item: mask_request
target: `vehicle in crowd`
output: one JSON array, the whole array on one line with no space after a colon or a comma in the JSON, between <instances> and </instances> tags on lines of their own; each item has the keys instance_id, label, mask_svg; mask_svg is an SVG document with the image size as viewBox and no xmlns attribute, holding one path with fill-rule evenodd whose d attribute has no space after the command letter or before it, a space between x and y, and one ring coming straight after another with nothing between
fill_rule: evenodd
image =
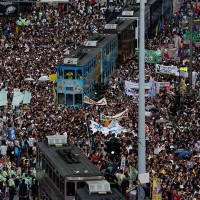
<instances>
[{"instance_id":1,"label":"vehicle in crowd","mask_svg":"<svg viewBox=\"0 0 200 200\"><path fill-rule=\"evenodd\" d=\"M119 65L123 63L134 51L137 46L137 43L135 39L135 31L137 27L137 21L134 19L116 19L105 25L105 29L99 32L103 32L99 34L94 34L90 36L83 46L79 47L74 51L68 55L64 58L63 63L57 65L57 88L56 86L57 103L75 107L84 106L84 95L95 99L95 93L102 89L102 86L106 86L109 79L115 71Z\"/></svg>"},{"instance_id":2,"label":"vehicle in crowd","mask_svg":"<svg viewBox=\"0 0 200 200\"><path fill-rule=\"evenodd\" d=\"M105 180L100 180L102 181L87 181L85 187L76 190L75 199L76 200L108 200L106 199L113 200L125 200L125 197L115 188L111 188L109 182Z\"/></svg>"},{"instance_id":3,"label":"vehicle in crowd","mask_svg":"<svg viewBox=\"0 0 200 200\"><path fill-rule=\"evenodd\" d=\"M79 149L79 148L67 141L66 135L54 135L52 136L46 136L45 140L37 143L37 175L39 182L39 200L44 198L48 200L73 200L75 196L76 189L83 188L85 185L86 181L97 181L105 179L102 174Z\"/></svg>"}]
</instances>

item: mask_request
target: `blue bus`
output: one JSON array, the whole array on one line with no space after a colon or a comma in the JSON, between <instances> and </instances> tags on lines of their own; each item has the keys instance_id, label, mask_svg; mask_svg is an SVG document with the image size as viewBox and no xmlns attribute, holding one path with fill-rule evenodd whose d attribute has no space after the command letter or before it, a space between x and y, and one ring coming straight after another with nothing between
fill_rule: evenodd
<instances>
[{"instance_id":1,"label":"blue bus","mask_svg":"<svg viewBox=\"0 0 200 200\"><path fill-rule=\"evenodd\" d=\"M57 65L57 84L56 88L57 102L59 104L63 104L67 106L72 106L77 107L85 105L83 102L84 94L94 99L95 93L95 85L102 83L106 84L110 75L112 75L116 68L117 64L118 44L117 35L102 34L104 35L93 36L90 40L86 41L85 45L78 48L73 52L65 58L63 64Z\"/></svg>"}]
</instances>

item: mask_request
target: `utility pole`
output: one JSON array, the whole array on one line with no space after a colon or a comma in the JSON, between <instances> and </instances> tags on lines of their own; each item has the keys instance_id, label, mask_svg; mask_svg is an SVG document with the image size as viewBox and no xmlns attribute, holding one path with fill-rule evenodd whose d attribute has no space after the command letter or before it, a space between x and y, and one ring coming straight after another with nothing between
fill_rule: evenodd
<instances>
[{"instance_id":1,"label":"utility pole","mask_svg":"<svg viewBox=\"0 0 200 200\"><path fill-rule=\"evenodd\" d=\"M190 25L190 42L189 46L190 50L190 55L189 70L188 76L189 80L189 95L191 98L192 90L192 68L193 62L192 64L193 60L193 16L191 16L190 19L189 23Z\"/></svg>"},{"instance_id":2,"label":"utility pole","mask_svg":"<svg viewBox=\"0 0 200 200\"><path fill-rule=\"evenodd\" d=\"M140 0L140 19L139 17L140 23L140 27L139 46L139 95L139 116L138 121L139 125L138 140L138 174L141 174L146 173L146 153L145 124L145 0ZM138 191L138 200L140 200L144 199L144 191L141 184L139 184Z\"/></svg>"}]
</instances>

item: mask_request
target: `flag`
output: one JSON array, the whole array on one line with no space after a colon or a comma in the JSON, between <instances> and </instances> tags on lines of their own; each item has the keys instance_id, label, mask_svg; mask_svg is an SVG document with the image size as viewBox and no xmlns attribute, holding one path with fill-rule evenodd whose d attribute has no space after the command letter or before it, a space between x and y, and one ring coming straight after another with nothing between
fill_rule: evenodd
<instances>
[{"instance_id":1,"label":"flag","mask_svg":"<svg viewBox=\"0 0 200 200\"><path fill-rule=\"evenodd\" d=\"M51 81L55 81L57 79L57 75L56 74L53 74L49 75L49 80Z\"/></svg>"},{"instance_id":2,"label":"flag","mask_svg":"<svg viewBox=\"0 0 200 200\"><path fill-rule=\"evenodd\" d=\"M162 200L161 184L161 182L159 178L155 178L154 176L153 181L153 187L152 191L153 189L152 194L152 200Z\"/></svg>"},{"instance_id":3,"label":"flag","mask_svg":"<svg viewBox=\"0 0 200 200\"><path fill-rule=\"evenodd\" d=\"M56 93L54 85L52 89L53 93L53 99L55 103L56 101Z\"/></svg>"},{"instance_id":4,"label":"flag","mask_svg":"<svg viewBox=\"0 0 200 200\"><path fill-rule=\"evenodd\" d=\"M198 0L196 0L196 4L194 12L197 14L199 13L200 9L199 10L199 5Z\"/></svg>"},{"instance_id":5,"label":"flag","mask_svg":"<svg viewBox=\"0 0 200 200\"><path fill-rule=\"evenodd\" d=\"M160 50L154 51L156 50L145 50L145 62L150 64L154 64L161 63L162 61L162 54L163 54ZM139 50L138 52L138 60L139 58Z\"/></svg>"},{"instance_id":6,"label":"flag","mask_svg":"<svg viewBox=\"0 0 200 200\"><path fill-rule=\"evenodd\" d=\"M156 26L156 36L158 33L158 23Z\"/></svg>"}]
</instances>

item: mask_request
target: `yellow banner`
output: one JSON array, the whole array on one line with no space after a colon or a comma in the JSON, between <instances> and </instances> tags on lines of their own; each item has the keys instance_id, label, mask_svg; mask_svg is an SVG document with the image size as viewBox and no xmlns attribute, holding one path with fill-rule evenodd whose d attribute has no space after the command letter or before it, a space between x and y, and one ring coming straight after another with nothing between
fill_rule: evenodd
<instances>
[{"instance_id":1,"label":"yellow banner","mask_svg":"<svg viewBox=\"0 0 200 200\"><path fill-rule=\"evenodd\" d=\"M160 179L158 178L153 178L153 187L152 196L152 200L162 200L161 185Z\"/></svg>"},{"instance_id":2,"label":"yellow banner","mask_svg":"<svg viewBox=\"0 0 200 200\"><path fill-rule=\"evenodd\" d=\"M55 81L57 79L57 75L56 74L53 74L49 75L50 82L51 81Z\"/></svg>"},{"instance_id":3,"label":"yellow banner","mask_svg":"<svg viewBox=\"0 0 200 200\"><path fill-rule=\"evenodd\" d=\"M180 70L183 71L187 72L188 71L188 67L180 67Z\"/></svg>"}]
</instances>

